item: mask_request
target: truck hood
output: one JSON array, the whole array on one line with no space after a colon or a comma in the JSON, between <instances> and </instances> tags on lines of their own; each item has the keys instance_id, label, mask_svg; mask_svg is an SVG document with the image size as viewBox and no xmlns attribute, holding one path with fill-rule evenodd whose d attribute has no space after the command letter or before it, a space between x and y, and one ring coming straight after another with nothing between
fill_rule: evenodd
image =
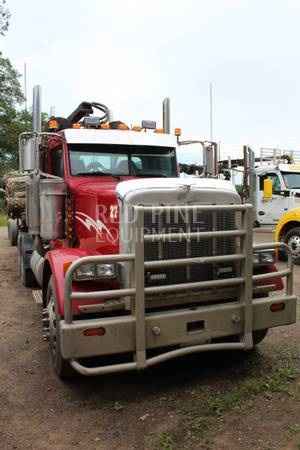
<instances>
[{"instance_id":1,"label":"truck hood","mask_svg":"<svg viewBox=\"0 0 300 450\"><path fill-rule=\"evenodd\" d=\"M239 203L240 199L231 182L215 179L194 178L190 179L174 178L134 178L124 177L120 179L109 177L96 177L90 178L78 177L78 179L73 179L68 182L69 191L71 192L73 201L73 212L76 235L79 241L79 247L94 249L103 254L115 253L119 251L119 222L120 212L123 213L123 204L142 204L146 205L169 204L178 204L217 203L221 204L232 203Z\"/></svg>"},{"instance_id":2,"label":"truck hood","mask_svg":"<svg viewBox=\"0 0 300 450\"><path fill-rule=\"evenodd\" d=\"M116 253L118 250L118 235L119 225L118 210L116 192L116 186L122 181L117 178L100 176L102 177L79 177L68 180L68 186L73 202L73 212L75 232L78 239L80 248L96 249L99 253L104 254ZM123 178L128 180L128 177Z\"/></svg>"},{"instance_id":3,"label":"truck hood","mask_svg":"<svg viewBox=\"0 0 300 450\"><path fill-rule=\"evenodd\" d=\"M224 194L224 202L227 203L228 195L236 198L237 204L240 200L232 183L229 181L211 178L201 178L165 178L143 179L131 179L118 184L116 188L117 196L120 201L123 201L125 198L129 200L132 195L139 197L139 201L143 204L147 195L147 204L157 204L162 202L166 204L173 204L195 203L197 202L206 203L205 198L208 191L218 193L218 203L223 204L222 194Z\"/></svg>"},{"instance_id":4,"label":"truck hood","mask_svg":"<svg viewBox=\"0 0 300 450\"><path fill-rule=\"evenodd\" d=\"M72 193L96 196L105 190L106 194L111 194L115 193L117 184L121 181L116 178L110 177L96 177L96 176L91 179L91 177L87 178L88 177L78 177L77 179L73 178L68 181L68 185ZM123 177L120 179L124 179L128 179L128 177Z\"/></svg>"}]
</instances>

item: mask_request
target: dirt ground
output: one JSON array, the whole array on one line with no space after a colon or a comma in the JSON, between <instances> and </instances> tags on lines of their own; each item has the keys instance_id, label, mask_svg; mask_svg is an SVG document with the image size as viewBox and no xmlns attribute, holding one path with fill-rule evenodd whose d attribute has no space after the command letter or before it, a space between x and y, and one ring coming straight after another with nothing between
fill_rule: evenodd
<instances>
[{"instance_id":1,"label":"dirt ground","mask_svg":"<svg viewBox=\"0 0 300 450\"><path fill-rule=\"evenodd\" d=\"M52 371L49 361L47 343L42 340L40 308L33 301L31 291L22 287L16 273L16 249L9 246L5 228L0 228L0 294L1 304L0 327L0 449L64 450L75 449L97 450L154 449L172 450L177 449L256 450L300 450L300 377L299 373L300 321L295 325L272 330L256 350L248 354L237 352L202 354L169 362L140 374L132 373L94 378L77 378L67 383L60 381ZM300 267L296 267L295 289L300 294ZM258 240L269 239L270 235L257 235Z\"/></svg>"}]
</instances>

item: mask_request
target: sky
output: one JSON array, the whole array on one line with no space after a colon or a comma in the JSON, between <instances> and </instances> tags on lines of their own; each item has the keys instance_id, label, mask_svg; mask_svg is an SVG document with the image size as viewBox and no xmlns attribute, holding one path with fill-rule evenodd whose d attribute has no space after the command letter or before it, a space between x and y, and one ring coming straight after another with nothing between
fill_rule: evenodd
<instances>
[{"instance_id":1,"label":"sky","mask_svg":"<svg viewBox=\"0 0 300 450\"><path fill-rule=\"evenodd\" d=\"M143 119L155 120L161 124L161 104L164 97L171 98L171 125L182 129L183 137L209 139L210 132L209 83L213 85L213 139L220 143L226 155L236 153L244 143L257 149L261 146L300 148L299 108L300 104L300 60L298 47L300 40L300 0L76 0L6 0L12 16L8 34L0 39L0 50L9 58L22 74L26 62L28 103L31 103L33 84L42 85L43 110L47 112L54 106L56 115L67 116L82 100L103 102L111 108L114 120L121 120L129 124L138 124ZM181 151L180 160L195 162L199 149Z\"/></svg>"}]
</instances>

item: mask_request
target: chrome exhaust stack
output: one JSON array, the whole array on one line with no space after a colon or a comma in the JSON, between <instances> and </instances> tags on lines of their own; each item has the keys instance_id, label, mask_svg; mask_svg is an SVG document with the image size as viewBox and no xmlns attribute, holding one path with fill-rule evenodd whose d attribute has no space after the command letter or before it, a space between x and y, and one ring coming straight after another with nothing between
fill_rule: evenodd
<instances>
[{"instance_id":1,"label":"chrome exhaust stack","mask_svg":"<svg viewBox=\"0 0 300 450\"><path fill-rule=\"evenodd\" d=\"M32 116L32 123L33 131L37 133L41 132L41 87L40 85L36 85L33 89L33 95Z\"/></svg>"},{"instance_id":2,"label":"chrome exhaust stack","mask_svg":"<svg viewBox=\"0 0 300 450\"><path fill-rule=\"evenodd\" d=\"M167 96L163 101L163 125L164 133L170 134L170 100Z\"/></svg>"}]
</instances>

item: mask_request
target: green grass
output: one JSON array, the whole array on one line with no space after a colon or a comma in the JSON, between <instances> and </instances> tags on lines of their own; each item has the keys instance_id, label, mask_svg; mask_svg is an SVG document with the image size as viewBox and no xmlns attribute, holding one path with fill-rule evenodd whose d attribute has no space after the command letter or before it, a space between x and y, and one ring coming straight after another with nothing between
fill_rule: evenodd
<instances>
[{"instance_id":1,"label":"green grass","mask_svg":"<svg viewBox=\"0 0 300 450\"><path fill-rule=\"evenodd\" d=\"M289 425L288 427L288 431L292 434L296 434L300 433L300 425L298 424L292 424L294 425Z\"/></svg>"},{"instance_id":2,"label":"green grass","mask_svg":"<svg viewBox=\"0 0 300 450\"><path fill-rule=\"evenodd\" d=\"M158 439L158 448L161 450L173 450L174 443L173 440L172 436L168 433L167 432L163 432L159 434Z\"/></svg>"},{"instance_id":3,"label":"green grass","mask_svg":"<svg viewBox=\"0 0 300 450\"><path fill-rule=\"evenodd\" d=\"M0 227L2 226L6 226L7 224L7 217L4 213L0 212Z\"/></svg>"},{"instance_id":4,"label":"green grass","mask_svg":"<svg viewBox=\"0 0 300 450\"><path fill-rule=\"evenodd\" d=\"M293 382L297 377L298 373L298 369L295 365L295 359L286 352L284 356L278 360L268 372L262 371L257 364L256 357L250 358L249 370L246 377L237 383L233 383L229 382L223 390L204 389L200 386L193 390L193 395L182 402L182 398L179 400L174 399L172 402L172 408L177 414L179 418L180 426L173 429L167 430L156 437L156 444L152 448L158 448L162 450L170 450L182 448L189 448L192 442L198 445L200 441L203 448L210 449L210 440L212 436L222 424L225 414L231 411L242 411L249 407L258 395L262 395L271 398L274 393L282 393L283 395L294 396L291 390L293 387ZM298 432L298 424L295 424L289 428L289 433Z\"/></svg>"}]
</instances>

